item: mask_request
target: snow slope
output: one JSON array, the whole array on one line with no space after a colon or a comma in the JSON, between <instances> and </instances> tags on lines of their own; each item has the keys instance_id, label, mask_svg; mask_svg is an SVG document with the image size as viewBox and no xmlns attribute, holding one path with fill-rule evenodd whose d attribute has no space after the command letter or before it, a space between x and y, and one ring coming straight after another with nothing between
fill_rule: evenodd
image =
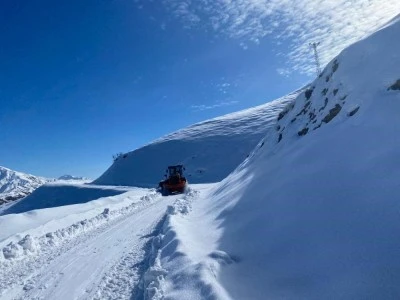
<instances>
[{"instance_id":1,"label":"snow slope","mask_svg":"<svg viewBox=\"0 0 400 300\"><path fill-rule=\"evenodd\" d=\"M186 175L190 183L216 182L223 179L241 163L275 121L277 114L300 92L296 92L278 100L253 108L202 122L188 127L161 138L143 147L120 156L104 174L94 181L95 184L109 185L126 185L148 187L155 187L163 177L167 165L178 164L184 164L186 168Z\"/></svg>"},{"instance_id":2,"label":"snow slope","mask_svg":"<svg viewBox=\"0 0 400 300\"><path fill-rule=\"evenodd\" d=\"M34 176L32 175L14 171L4 167L0 167L0 205L2 204L22 198L31 193L37 188L43 184L50 180L40 177Z\"/></svg>"},{"instance_id":3,"label":"snow slope","mask_svg":"<svg viewBox=\"0 0 400 300\"><path fill-rule=\"evenodd\" d=\"M250 156L230 175L214 188L204 193L180 213L169 216L158 246L159 251L153 265L155 270L162 270L161 276L153 282L158 288L156 294L171 299L400 299L400 241L397 236L400 229L400 54L400 21L397 19L385 28L346 49L326 67L322 75L290 105L281 113L275 126L271 128Z\"/></svg>"}]
</instances>

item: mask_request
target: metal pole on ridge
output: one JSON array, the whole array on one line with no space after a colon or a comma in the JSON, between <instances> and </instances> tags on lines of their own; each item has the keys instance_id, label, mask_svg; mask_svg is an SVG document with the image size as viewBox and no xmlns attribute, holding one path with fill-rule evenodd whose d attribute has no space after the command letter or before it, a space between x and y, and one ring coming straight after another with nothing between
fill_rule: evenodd
<instances>
[{"instance_id":1,"label":"metal pole on ridge","mask_svg":"<svg viewBox=\"0 0 400 300\"><path fill-rule=\"evenodd\" d=\"M317 48L318 45L320 45L320 42L315 42L308 44L313 48L314 52L314 56L316 67L317 76L320 76L321 72L321 70L319 58Z\"/></svg>"}]
</instances>

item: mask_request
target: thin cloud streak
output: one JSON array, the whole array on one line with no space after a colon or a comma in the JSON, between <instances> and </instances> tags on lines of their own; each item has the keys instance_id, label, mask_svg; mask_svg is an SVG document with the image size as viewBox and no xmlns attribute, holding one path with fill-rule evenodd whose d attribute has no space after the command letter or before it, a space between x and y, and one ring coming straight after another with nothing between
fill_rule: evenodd
<instances>
[{"instance_id":1,"label":"thin cloud streak","mask_svg":"<svg viewBox=\"0 0 400 300\"><path fill-rule=\"evenodd\" d=\"M227 101L225 102L220 102L210 105L193 105L191 106L192 110L196 111L200 111L212 109L218 108L226 106L230 106L235 104L239 102L237 101Z\"/></svg>"}]
</instances>

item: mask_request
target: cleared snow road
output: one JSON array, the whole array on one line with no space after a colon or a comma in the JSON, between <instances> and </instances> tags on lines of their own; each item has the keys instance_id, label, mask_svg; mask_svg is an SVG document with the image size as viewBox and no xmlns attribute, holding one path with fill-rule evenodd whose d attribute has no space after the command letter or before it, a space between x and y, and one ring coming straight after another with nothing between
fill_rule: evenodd
<instances>
[{"instance_id":1,"label":"cleared snow road","mask_svg":"<svg viewBox=\"0 0 400 300\"><path fill-rule=\"evenodd\" d=\"M181 196L172 196L168 197L160 197L148 205L133 212L106 226L99 228L88 234L79 236L71 242L67 250L58 249L57 257L33 272L25 279L24 284L7 291L0 298L5 299L116 299L130 299L137 288L143 267L142 263L146 255L146 242L156 233L156 225L162 220L168 206Z\"/></svg>"}]
</instances>

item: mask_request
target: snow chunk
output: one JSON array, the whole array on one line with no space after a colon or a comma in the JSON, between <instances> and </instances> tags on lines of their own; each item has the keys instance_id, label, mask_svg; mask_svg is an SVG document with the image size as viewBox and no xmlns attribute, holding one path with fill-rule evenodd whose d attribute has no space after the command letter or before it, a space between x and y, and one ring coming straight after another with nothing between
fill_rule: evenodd
<instances>
[{"instance_id":1,"label":"snow chunk","mask_svg":"<svg viewBox=\"0 0 400 300\"><path fill-rule=\"evenodd\" d=\"M6 259L12 259L20 257L24 253L22 248L20 245L16 244L13 241L3 248L3 254Z\"/></svg>"},{"instance_id":2,"label":"snow chunk","mask_svg":"<svg viewBox=\"0 0 400 300\"><path fill-rule=\"evenodd\" d=\"M40 247L39 246L37 242L32 236L28 235L26 235L23 239L18 242L18 243L22 248L25 252L25 253L30 252L34 252L38 251Z\"/></svg>"}]
</instances>

